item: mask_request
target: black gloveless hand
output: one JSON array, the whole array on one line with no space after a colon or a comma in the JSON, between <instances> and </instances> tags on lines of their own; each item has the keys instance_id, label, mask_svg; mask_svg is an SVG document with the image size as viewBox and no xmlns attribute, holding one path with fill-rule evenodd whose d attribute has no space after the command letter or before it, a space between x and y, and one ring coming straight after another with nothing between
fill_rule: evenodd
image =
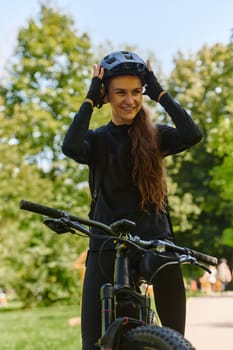
<instances>
[{"instance_id":1,"label":"black gloveless hand","mask_svg":"<svg viewBox=\"0 0 233 350\"><path fill-rule=\"evenodd\" d=\"M145 78L145 83L146 83L144 95L148 95L152 100L157 101L160 94L160 93L165 90L162 88L153 72L154 71L148 71Z\"/></svg>"},{"instance_id":2,"label":"black gloveless hand","mask_svg":"<svg viewBox=\"0 0 233 350\"><path fill-rule=\"evenodd\" d=\"M88 92L86 98L91 99L93 102L93 106L96 107L100 108L104 103L103 100L103 96L101 95L102 81L99 77L96 77L92 78L91 84Z\"/></svg>"}]
</instances>

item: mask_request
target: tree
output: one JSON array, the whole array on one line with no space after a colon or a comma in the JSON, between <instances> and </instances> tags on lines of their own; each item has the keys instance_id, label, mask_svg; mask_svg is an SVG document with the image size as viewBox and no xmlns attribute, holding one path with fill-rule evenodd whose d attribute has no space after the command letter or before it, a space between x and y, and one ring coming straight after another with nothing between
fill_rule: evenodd
<instances>
[{"instance_id":1,"label":"tree","mask_svg":"<svg viewBox=\"0 0 233 350\"><path fill-rule=\"evenodd\" d=\"M89 69L93 59L89 36L85 33L78 36L71 18L49 7L42 5L38 16L29 20L27 27L20 30L13 64L8 69L8 77L6 83L0 85L1 103L0 115L1 121L0 139L1 193L0 221L1 235L1 282L14 287L23 301L27 303L40 299L53 301L57 298L68 298L75 294L79 282L73 278L72 263L80 251L86 247L87 240L64 237L59 239L43 227L41 218L19 211L19 201L23 198L67 210L71 209L76 214L87 213L88 188L76 185L86 180L87 170L64 158L61 153L61 143L65 132L86 93L86 85L89 81ZM52 287L56 278L56 288Z\"/></svg>"},{"instance_id":2,"label":"tree","mask_svg":"<svg viewBox=\"0 0 233 350\"><path fill-rule=\"evenodd\" d=\"M226 245L227 241L222 238L227 232L232 234L232 211L233 199L229 180L233 172L232 161L232 119L233 83L232 79L233 73L232 59L233 57L232 43L225 45L217 44L211 47L205 46L195 55L186 58L180 52L175 60L175 67L169 82L169 90L183 105L187 106L203 132L203 141L188 152L177 158L176 167L170 169L171 178L178 184L177 192L181 197L192 190L192 201L199 209L199 213L188 216L192 227L183 231L182 239L207 252L219 255L224 254L230 256L231 252Z\"/></svg>"}]
</instances>

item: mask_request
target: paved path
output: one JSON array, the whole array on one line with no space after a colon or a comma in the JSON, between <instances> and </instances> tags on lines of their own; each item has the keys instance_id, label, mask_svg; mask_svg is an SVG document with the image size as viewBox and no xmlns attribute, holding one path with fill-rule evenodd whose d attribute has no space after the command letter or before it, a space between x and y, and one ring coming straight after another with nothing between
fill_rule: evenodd
<instances>
[{"instance_id":1,"label":"paved path","mask_svg":"<svg viewBox=\"0 0 233 350\"><path fill-rule=\"evenodd\" d=\"M195 346L196 350L229 350L233 349L233 295L232 294L206 296L189 298L187 302L187 313L186 332L185 337Z\"/></svg>"}]
</instances>

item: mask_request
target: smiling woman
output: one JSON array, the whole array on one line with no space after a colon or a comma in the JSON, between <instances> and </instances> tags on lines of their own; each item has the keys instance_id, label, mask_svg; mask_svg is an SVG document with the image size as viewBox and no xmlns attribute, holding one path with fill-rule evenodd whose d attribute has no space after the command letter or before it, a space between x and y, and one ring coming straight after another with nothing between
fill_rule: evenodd
<instances>
[{"instance_id":1,"label":"smiling woman","mask_svg":"<svg viewBox=\"0 0 233 350\"><path fill-rule=\"evenodd\" d=\"M163 157L186 150L201 139L201 134L199 129L185 110L178 105L161 87L151 68L150 62L145 63L137 54L126 51L109 53L99 64L94 65L92 82L85 100L75 117L65 137L62 148L64 153L79 163L88 164L90 173L90 187L93 197L90 215L92 219L108 225L122 218L135 222L136 226L133 233L145 240L155 239L174 240L167 209L165 171ZM83 350L91 350L98 349L95 345L101 335L100 304L98 291L103 283L113 283L114 256L115 257L114 243L100 238L103 233L99 228L93 228L86 264L86 271L84 280L81 319ZM152 280L156 306L162 324L174 329L183 334L185 325L185 292L181 270L178 265L173 265L168 269L163 270ZM143 93L147 94L151 99L161 104L170 116L175 126L161 125L153 125L147 110L143 104ZM94 106L100 107L109 102L111 108L111 122L95 130L88 129ZM146 278L143 272L139 268L141 264L136 254L134 260L134 268ZM158 261L150 263L161 265L163 260L158 255ZM100 250L102 263L99 267L99 254Z\"/></svg>"},{"instance_id":2,"label":"smiling woman","mask_svg":"<svg viewBox=\"0 0 233 350\"><path fill-rule=\"evenodd\" d=\"M106 91L107 95L105 101L110 103L112 112L112 120L115 125L119 125L126 124L128 125L132 123L136 115L142 107L142 82L140 78L136 76L119 76L111 79L106 87Z\"/></svg>"}]
</instances>

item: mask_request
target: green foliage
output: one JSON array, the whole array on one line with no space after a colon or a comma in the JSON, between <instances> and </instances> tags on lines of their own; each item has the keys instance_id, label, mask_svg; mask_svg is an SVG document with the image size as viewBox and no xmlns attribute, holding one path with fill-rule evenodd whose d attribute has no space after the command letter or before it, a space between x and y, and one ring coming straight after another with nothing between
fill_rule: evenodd
<instances>
[{"instance_id":1,"label":"green foliage","mask_svg":"<svg viewBox=\"0 0 233 350\"><path fill-rule=\"evenodd\" d=\"M37 302L53 302L58 299L69 299L75 296L80 287L79 274L72 269L72 264L80 252L87 248L87 241L76 237L57 237L42 226L42 219L19 210L19 202L23 198L83 215L88 212L88 186L79 186L87 180L87 169L68 160L61 154L61 144L66 130L85 95L90 66L92 62L89 36L85 33L78 37L71 18L43 5L37 18L29 20L28 26L19 31L14 64L9 67L7 84L0 86L1 96L0 119L1 123L0 140L1 171L0 176L1 205L0 210L1 247L0 256L0 284L6 287L13 286L26 305Z\"/></svg>"},{"instance_id":2,"label":"green foliage","mask_svg":"<svg viewBox=\"0 0 233 350\"><path fill-rule=\"evenodd\" d=\"M233 247L233 228L231 227L224 229L222 240L223 240L223 244L227 245L225 246Z\"/></svg>"},{"instance_id":3,"label":"green foliage","mask_svg":"<svg viewBox=\"0 0 233 350\"><path fill-rule=\"evenodd\" d=\"M188 152L176 158L176 165L170 168L170 174L177 185L177 194L180 198L186 193L192 191L192 205L199 207L199 215L191 214L188 219L192 226L189 230L179 230L183 233L180 237L190 245L190 241L195 246L209 253L220 255L226 255L231 258L230 250L225 246L230 244L227 238L232 230L233 219L232 210L233 201L232 190L232 176L233 172L232 153L233 142L232 135L233 68L232 63L233 55L232 42L225 46L217 44L212 47L205 46L195 55L185 58L180 52L175 60L176 66L171 76L169 87L172 95L177 97L180 102L190 110L194 119L202 129L203 139L201 143L193 148ZM179 216L177 221L179 227Z\"/></svg>"}]
</instances>

